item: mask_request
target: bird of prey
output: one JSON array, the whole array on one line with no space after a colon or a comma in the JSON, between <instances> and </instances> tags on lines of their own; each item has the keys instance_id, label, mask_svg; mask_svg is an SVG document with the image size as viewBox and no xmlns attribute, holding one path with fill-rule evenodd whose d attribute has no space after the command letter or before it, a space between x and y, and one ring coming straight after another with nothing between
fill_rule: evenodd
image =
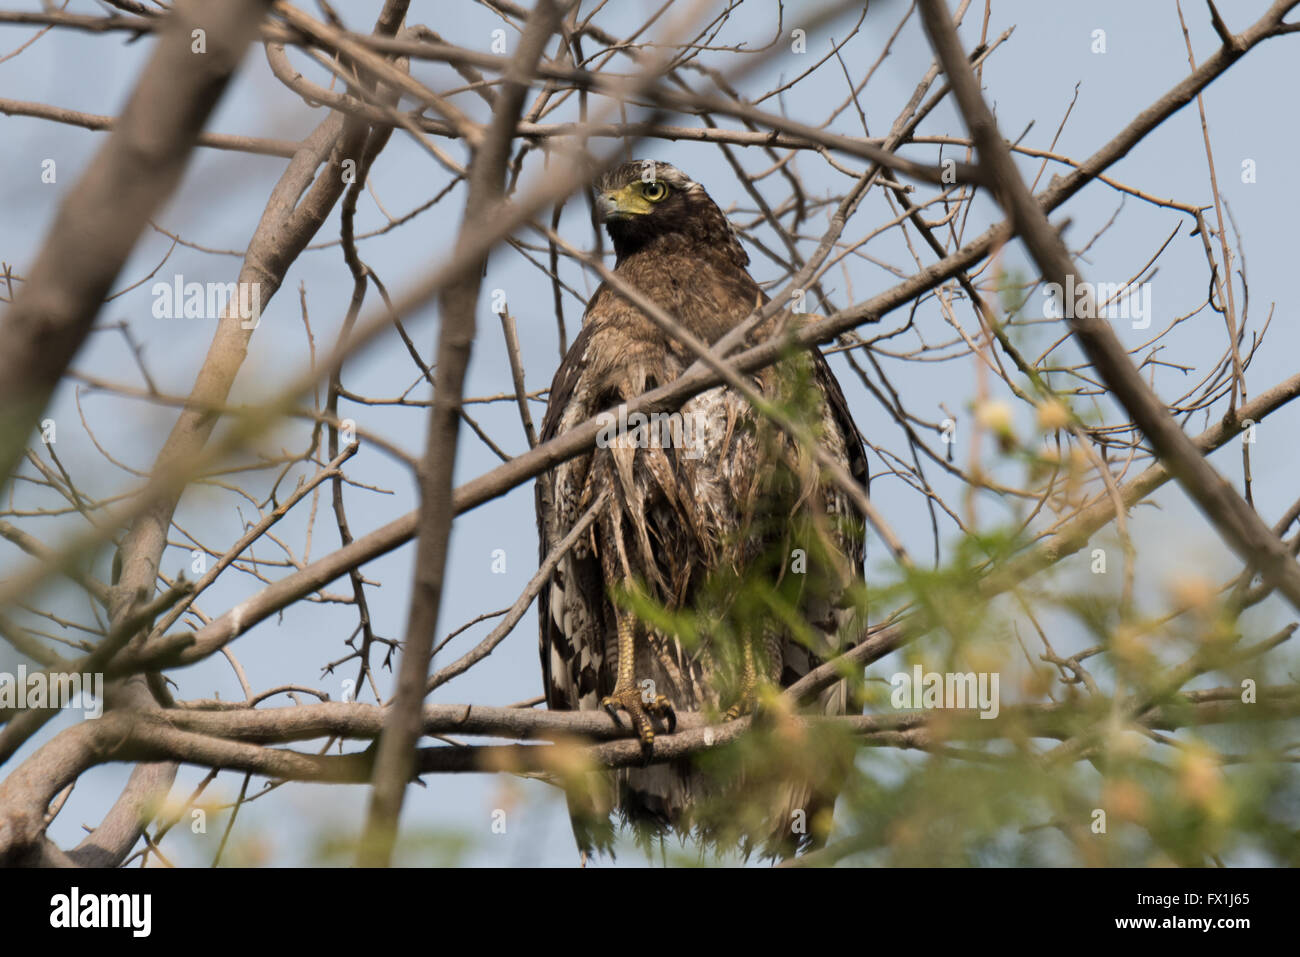
<instances>
[{"instance_id":1,"label":"bird of prey","mask_svg":"<svg viewBox=\"0 0 1300 957\"><path fill-rule=\"evenodd\" d=\"M770 423L740 392L718 385L685 402L678 417L654 427L629 428L539 477L535 492L542 559L593 509L596 513L539 593L540 649L546 703L553 710L606 710L618 721L627 720L650 755L656 728L671 732L678 712L699 711L727 720L754 710L762 689L788 686L848 645L852 613L845 595L862 574L865 527L850 495L826 476L808 451ZM598 178L593 197L616 253L615 275L665 311L699 340L712 345L768 299L746 269L749 259L729 221L701 185L670 164L649 160L626 163ZM680 376L696 356L606 282L592 296L580 332L554 376L541 436L544 441ZM567 792L575 836L584 855L611 848L614 814L644 834L673 830L708 837L697 807L745 788L744 773L708 772L684 759L609 772L591 772ZM807 420L821 447L866 489L867 457L839 385L820 351L800 349L748 377L764 398ZM833 768L823 774L779 783L761 824L741 834L741 845L783 857L823 841L839 785ZM842 681L821 693L816 703L823 714L845 714L848 694ZM786 332L798 317L785 312L747 334L749 345Z\"/></svg>"}]
</instances>

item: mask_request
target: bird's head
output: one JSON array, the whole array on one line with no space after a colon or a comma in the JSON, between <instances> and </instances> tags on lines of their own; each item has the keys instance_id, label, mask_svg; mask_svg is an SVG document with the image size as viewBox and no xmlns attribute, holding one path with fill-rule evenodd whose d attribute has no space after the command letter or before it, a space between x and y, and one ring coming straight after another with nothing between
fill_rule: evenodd
<instances>
[{"instance_id":1,"label":"bird's head","mask_svg":"<svg viewBox=\"0 0 1300 957\"><path fill-rule=\"evenodd\" d=\"M600 177L594 185L596 207L614 244L619 259L656 241L677 242L726 252L741 267L748 263L748 258L728 220L701 185L671 164L653 160L635 160L612 169Z\"/></svg>"}]
</instances>

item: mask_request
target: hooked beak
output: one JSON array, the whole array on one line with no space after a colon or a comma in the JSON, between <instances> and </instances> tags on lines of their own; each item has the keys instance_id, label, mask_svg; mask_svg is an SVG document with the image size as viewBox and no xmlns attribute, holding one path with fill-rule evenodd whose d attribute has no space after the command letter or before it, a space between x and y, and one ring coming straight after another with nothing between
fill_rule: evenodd
<instances>
[{"instance_id":1,"label":"hooked beak","mask_svg":"<svg viewBox=\"0 0 1300 957\"><path fill-rule=\"evenodd\" d=\"M598 192L595 198L597 208L603 220L607 222L630 219L651 213L653 207L641 194L638 184L634 183L618 189Z\"/></svg>"},{"instance_id":2,"label":"hooked beak","mask_svg":"<svg viewBox=\"0 0 1300 957\"><path fill-rule=\"evenodd\" d=\"M601 219L605 221L627 218L632 214L622 208L619 201L619 193L603 192L596 195L595 200L597 209Z\"/></svg>"}]
</instances>

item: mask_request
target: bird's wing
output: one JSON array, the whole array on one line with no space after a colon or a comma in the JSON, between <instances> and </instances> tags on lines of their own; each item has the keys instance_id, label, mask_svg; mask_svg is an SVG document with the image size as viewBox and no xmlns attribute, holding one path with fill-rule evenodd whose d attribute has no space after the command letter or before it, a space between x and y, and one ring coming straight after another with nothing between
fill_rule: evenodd
<instances>
[{"instance_id":1,"label":"bird's wing","mask_svg":"<svg viewBox=\"0 0 1300 957\"><path fill-rule=\"evenodd\" d=\"M827 398L833 419L842 435L847 457L846 464L851 475L862 487L865 493L869 491L869 473L864 441L850 413L845 395L825 356L818 349L813 348L815 380ZM856 552L849 555L860 573L864 570L865 550L865 524L856 537ZM854 506L853 511L860 523L865 523L865 517Z\"/></svg>"},{"instance_id":2,"label":"bird's wing","mask_svg":"<svg viewBox=\"0 0 1300 957\"><path fill-rule=\"evenodd\" d=\"M603 662L603 590L596 561L576 547L563 557L538 595L539 649L547 707L572 711L584 705L583 698L594 698ZM580 516L585 456L544 472L535 482L535 491L541 563ZM587 399L579 389L591 327L585 323L554 376L538 441L546 442L588 417Z\"/></svg>"}]
</instances>

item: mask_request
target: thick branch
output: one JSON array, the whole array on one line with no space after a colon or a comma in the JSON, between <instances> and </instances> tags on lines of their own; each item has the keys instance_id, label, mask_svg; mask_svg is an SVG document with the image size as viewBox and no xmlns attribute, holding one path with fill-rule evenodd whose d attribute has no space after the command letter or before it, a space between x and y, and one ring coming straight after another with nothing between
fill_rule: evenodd
<instances>
[{"instance_id":1,"label":"thick branch","mask_svg":"<svg viewBox=\"0 0 1300 957\"><path fill-rule=\"evenodd\" d=\"M414 581L395 699L379 747L373 776L374 790L358 862L365 866L385 866L390 862L406 786L411 777L419 731L419 709L425 693L441 599L452 523L457 512L453 499L453 479L465 375L476 330L475 314L487 253L471 261L448 282L440 302L441 325L438 339L434 402L428 421L425 453L419 468L420 501ZM464 247L500 204L515 125L521 113L530 78L561 16L552 0L538 0L499 96L491 124L470 166L467 205L458 246Z\"/></svg>"},{"instance_id":2,"label":"thick branch","mask_svg":"<svg viewBox=\"0 0 1300 957\"><path fill-rule=\"evenodd\" d=\"M24 287L0 323L0 337L6 345L0 352L0 485L11 476L29 436L89 329L106 295L150 218L176 188L200 132L237 67L269 4L264 0L228 0L205 4L183 0L163 22L160 41L125 109L117 127L62 205ZM194 30L205 32L206 53L192 52Z\"/></svg>"}]
</instances>

